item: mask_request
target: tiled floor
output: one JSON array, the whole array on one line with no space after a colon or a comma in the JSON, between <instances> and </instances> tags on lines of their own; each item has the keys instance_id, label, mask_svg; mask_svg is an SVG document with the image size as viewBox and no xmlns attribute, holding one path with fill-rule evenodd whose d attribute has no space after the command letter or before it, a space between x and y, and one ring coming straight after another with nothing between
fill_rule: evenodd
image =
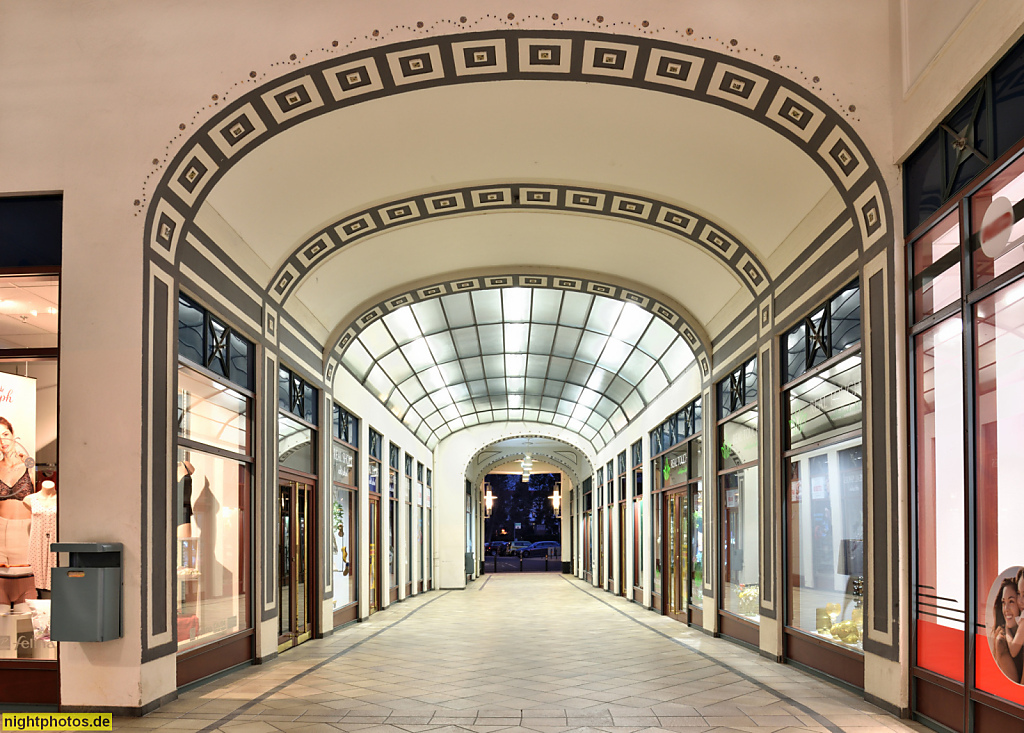
<instances>
[{"instance_id":1,"label":"tiled floor","mask_svg":"<svg viewBox=\"0 0 1024 733\"><path fill-rule=\"evenodd\" d=\"M320 641L309 642L262 666L250 667L189 692L142 719L115 719L115 731L142 728L182 731L272 732L276 731L388 733L562 733L566 731L620 733L679 731L850 731L872 733L926 730L903 722L845 691L788 666L775 664L729 642L712 638L568 577L552 574L491 575L472 583L466 591L433 592L407 600Z\"/></svg>"}]
</instances>

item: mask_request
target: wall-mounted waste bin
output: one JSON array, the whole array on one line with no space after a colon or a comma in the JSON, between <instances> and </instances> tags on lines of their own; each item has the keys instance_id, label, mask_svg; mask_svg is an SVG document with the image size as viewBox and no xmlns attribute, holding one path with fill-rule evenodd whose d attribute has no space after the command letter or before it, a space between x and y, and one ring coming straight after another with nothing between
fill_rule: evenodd
<instances>
[{"instance_id":1,"label":"wall-mounted waste bin","mask_svg":"<svg viewBox=\"0 0 1024 733\"><path fill-rule=\"evenodd\" d=\"M69 554L69 566L54 568L51 573L52 596L51 611L51 640L58 641L91 642L112 640L122 637L122 543L100 543L70 542L50 544L53 552Z\"/></svg>"}]
</instances>

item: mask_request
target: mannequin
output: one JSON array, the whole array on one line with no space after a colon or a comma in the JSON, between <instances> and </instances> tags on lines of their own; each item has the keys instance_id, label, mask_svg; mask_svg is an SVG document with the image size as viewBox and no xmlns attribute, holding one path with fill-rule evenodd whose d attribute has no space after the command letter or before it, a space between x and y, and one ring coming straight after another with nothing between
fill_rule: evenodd
<instances>
[{"instance_id":1,"label":"mannequin","mask_svg":"<svg viewBox=\"0 0 1024 733\"><path fill-rule=\"evenodd\" d=\"M55 476L43 480L39 491L23 499L25 505L30 509L32 516L29 541L29 562L32 568L36 590L40 598L48 598L51 587L51 569L56 566L56 554L50 551L50 544L56 540L57 494Z\"/></svg>"},{"instance_id":2,"label":"mannequin","mask_svg":"<svg viewBox=\"0 0 1024 733\"><path fill-rule=\"evenodd\" d=\"M182 507L183 513L182 518L178 526L177 535L179 539L192 538L191 521L193 513L192 502L192 476L196 470L189 460L183 460L178 463L177 470L177 482L182 485Z\"/></svg>"}]
</instances>

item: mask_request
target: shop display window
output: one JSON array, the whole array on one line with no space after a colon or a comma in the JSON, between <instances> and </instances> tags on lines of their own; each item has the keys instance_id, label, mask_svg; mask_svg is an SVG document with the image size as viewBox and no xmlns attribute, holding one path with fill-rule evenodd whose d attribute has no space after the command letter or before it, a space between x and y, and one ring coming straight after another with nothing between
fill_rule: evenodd
<instances>
[{"instance_id":1,"label":"shop display window","mask_svg":"<svg viewBox=\"0 0 1024 733\"><path fill-rule=\"evenodd\" d=\"M331 514L331 548L333 575L333 610L339 610L357 601L357 564L356 560L358 463L358 419L335 403L332 410L332 476L333 480Z\"/></svg>"},{"instance_id":2,"label":"shop display window","mask_svg":"<svg viewBox=\"0 0 1024 733\"><path fill-rule=\"evenodd\" d=\"M177 399L177 447L173 478L175 485L173 506L175 575L176 631L179 652L191 650L251 628L250 551L252 464L253 344L185 295L179 296L179 361Z\"/></svg>"},{"instance_id":3,"label":"shop display window","mask_svg":"<svg viewBox=\"0 0 1024 733\"><path fill-rule=\"evenodd\" d=\"M965 542L948 540L949 534L965 526L963 362L962 318L958 314L915 336L914 343L916 396L917 572L916 602L917 614L916 664L920 667L960 682L964 682L966 610Z\"/></svg>"},{"instance_id":4,"label":"shop display window","mask_svg":"<svg viewBox=\"0 0 1024 733\"><path fill-rule=\"evenodd\" d=\"M960 218L958 208L945 218L912 245L913 268L914 316L919 319L934 314L946 306L959 300L961 293L961 279Z\"/></svg>"},{"instance_id":5,"label":"shop display window","mask_svg":"<svg viewBox=\"0 0 1024 733\"><path fill-rule=\"evenodd\" d=\"M690 545L691 571L691 586L690 603L699 608L703 602L704 574L703 564L704 554L703 492L702 482L698 481L693 486L691 493Z\"/></svg>"},{"instance_id":6,"label":"shop display window","mask_svg":"<svg viewBox=\"0 0 1024 733\"><path fill-rule=\"evenodd\" d=\"M788 466L788 623L791 627L858 650L862 649L864 625L864 580L863 469L860 437L791 457Z\"/></svg>"},{"instance_id":7,"label":"shop display window","mask_svg":"<svg viewBox=\"0 0 1024 733\"><path fill-rule=\"evenodd\" d=\"M432 581L433 556L432 533L432 470L427 467L426 472L425 505L426 509L426 524L425 528L427 548L427 558L425 578L427 582Z\"/></svg>"},{"instance_id":8,"label":"shop display window","mask_svg":"<svg viewBox=\"0 0 1024 733\"><path fill-rule=\"evenodd\" d=\"M718 509L720 518L722 610L755 623L760 621L759 523L758 446L759 414L757 407L757 358L745 363L718 384L719 410L718 438L719 444L719 486Z\"/></svg>"},{"instance_id":9,"label":"shop display window","mask_svg":"<svg viewBox=\"0 0 1024 733\"><path fill-rule=\"evenodd\" d=\"M0 393L3 397L3 407L0 411L0 525L4 530L0 553L0 659L53 660L57 659L57 643L49 640L51 572L57 563L56 554L49 551L50 543L57 541L57 513L58 491L56 470L57 404L57 359L23 359L16 362L0 361ZM45 290L33 290L33 295L56 305L57 285L54 277ZM27 293L10 293L11 297L25 297ZM51 326L56 331L56 316Z\"/></svg>"},{"instance_id":10,"label":"shop display window","mask_svg":"<svg viewBox=\"0 0 1024 733\"><path fill-rule=\"evenodd\" d=\"M1019 281L978 302L974 308L975 346L976 417L975 436L976 463L977 551L976 590L978 600L975 675L978 689L1024 705L1024 624L1021 619L1024 593L1024 532L1019 531L1018 518L1024 515L1024 493L1020 489L1020 478L1024 471L1024 344L1024 282Z\"/></svg>"}]
</instances>

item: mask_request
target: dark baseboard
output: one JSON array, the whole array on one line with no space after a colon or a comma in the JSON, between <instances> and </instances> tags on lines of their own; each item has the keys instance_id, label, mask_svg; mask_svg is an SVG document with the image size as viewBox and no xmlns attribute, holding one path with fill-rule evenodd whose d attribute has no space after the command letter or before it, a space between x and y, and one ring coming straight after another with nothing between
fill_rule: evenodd
<instances>
[{"instance_id":1,"label":"dark baseboard","mask_svg":"<svg viewBox=\"0 0 1024 733\"><path fill-rule=\"evenodd\" d=\"M60 705L59 711L65 713L110 713L116 717L141 717L178 698L178 691L176 690L160 698L138 707L116 706L82 706Z\"/></svg>"},{"instance_id":2,"label":"dark baseboard","mask_svg":"<svg viewBox=\"0 0 1024 733\"><path fill-rule=\"evenodd\" d=\"M784 657L780 655L773 654L765 650L759 650L760 656L764 657L777 663L783 663Z\"/></svg>"},{"instance_id":3,"label":"dark baseboard","mask_svg":"<svg viewBox=\"0 0 1024 733\"><path fill-rule=\"evenodd\" d=\"M254 664L261 665L269 662L273 660L278 656L278 652L276 650L262 657L258 657L254 660Z\"/></svg>"},{"instance_id":4,"label":"dark baseboard","mask_svg":"<svg viewBox=\"0 0 1024 733\"><path fill-rule=\"evenodd\" d=\"M864 700L873 705L902 719L910 719L910 712L909 708L902 708L896 705L871 694L864 692Z\"/></svg>"}]
</instances>

